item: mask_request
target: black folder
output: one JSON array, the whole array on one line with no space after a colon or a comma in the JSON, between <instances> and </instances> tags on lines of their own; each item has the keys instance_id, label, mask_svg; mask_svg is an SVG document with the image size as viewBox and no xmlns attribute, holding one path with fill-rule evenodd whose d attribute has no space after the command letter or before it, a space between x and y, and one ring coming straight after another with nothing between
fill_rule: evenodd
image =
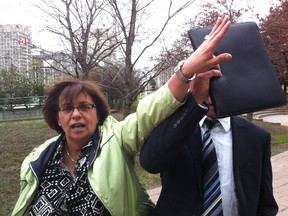
<instances>
[{"instance_id":1,"label":"black folder","mask_svg":"<svg viewBox=\"0 0 288 216\"><path fill-rule=\"evenodd\" d=\"M218 118L254 112L270 108L281 106L287 103L285 95L278 80L272 64L267 52L259 31L257 24L253 22L243 22L245 23L232 24L221 42L217 48L214 54L217 55L221 53L232 53L232 60L220 64L222 78L211 78L210 93L211 99L213 103L216 114ZM204 37L210 33L212 29L210 26L206 28L197 28L189 30L188 34L194 50L198 48L204 40Z\"/></svg>"}]
</instances>

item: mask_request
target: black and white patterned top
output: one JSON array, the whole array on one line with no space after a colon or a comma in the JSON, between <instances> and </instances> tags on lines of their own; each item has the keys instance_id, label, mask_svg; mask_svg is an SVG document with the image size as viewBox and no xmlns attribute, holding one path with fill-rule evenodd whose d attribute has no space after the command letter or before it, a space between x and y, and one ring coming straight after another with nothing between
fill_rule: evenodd
<instances>
[{"instance_id":1,"label":"black and white patterned top","mask_svg":"<svg viewBox=\"0 0 288 216\"><path fill-rule=\"evenodd\" d=\"M75 167L74 175L72 177L67 167L62 162L63 158L62 153L64 150L65 138L64 138L53 156L49 161L46 167L37 192L29 211L29 215L34 216L61 216L74 216L72 215L83 216L94 215L109 216L110 214L91 187L89 183L87 175L89 164L88 158L92 144L92 139L87 145L83 147L80 154Z\"/></svg>"}]
</instances>

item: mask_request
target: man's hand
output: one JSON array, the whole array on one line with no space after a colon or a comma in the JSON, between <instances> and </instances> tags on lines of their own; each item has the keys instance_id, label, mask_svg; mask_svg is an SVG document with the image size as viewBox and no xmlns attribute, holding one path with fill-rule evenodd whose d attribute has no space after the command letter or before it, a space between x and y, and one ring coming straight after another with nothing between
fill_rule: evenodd
<instances>
[{"instance_id":1,"label":"man's hand","mask_svg":"<svg viewBox=\"0 0 288 216\"><path fill-rule=\"evenodd\" d=\"M215 65L217 65L232 58L231 54L227 53L222 53L217 56L214 55L216 48L223 38L228 30L230 26L230 22L229 17L225 16L223 20L219 17L216 24L210 33L204 41L186 61L182 68L182 72L185 77L191 77L195 74L202 73L212 68L215 68Z\"/></svg>"},{"instance_id":2,"label":"man's hand","mask_svg":"<svg viewBox=\"0 0 288 216\"><path fill-rule=\"evenodd\" d=\"M217 68L209 70L209 71L199 74L197 74L195 79L191 81L190 86L190 90L195 100L198 104L202 104L211 96L209 95L210 79L213 77L221 77L222 74L219 68L219 64L217 67Z\"/></svg>"}]
</instances>

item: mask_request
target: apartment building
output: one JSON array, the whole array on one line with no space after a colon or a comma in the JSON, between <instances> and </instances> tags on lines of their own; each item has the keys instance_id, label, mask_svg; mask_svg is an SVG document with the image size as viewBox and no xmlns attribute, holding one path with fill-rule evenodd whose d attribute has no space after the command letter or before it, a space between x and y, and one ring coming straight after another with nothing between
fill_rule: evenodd
<instances>
[{"instance_id":1,"label":"apartment building","mask_svg":"<svg viewBox=\"0 0 288 216\"><path fill-rule=\"evenodd\" d=\"M31 59L31 45L32 47L31 38L31 30L29 26L20 25L16 24L11 25L0 25L0 68L4 69L8 69L13 65L19 69L19 70L24 72L28 70L28 66Z\"/></svg>"},{"instance_id":2,"label":"apartment building","mask_svg":"<svg viewBox=\"0 0 288 216\"><path fill-rule=\"evenodd\" d=\"M156 84L156 88L159 88L165 84L173 74L174 72L174 67L171 67L167 69L166 70L161 72L155 79Z\"/></svg>"}]
</instances>

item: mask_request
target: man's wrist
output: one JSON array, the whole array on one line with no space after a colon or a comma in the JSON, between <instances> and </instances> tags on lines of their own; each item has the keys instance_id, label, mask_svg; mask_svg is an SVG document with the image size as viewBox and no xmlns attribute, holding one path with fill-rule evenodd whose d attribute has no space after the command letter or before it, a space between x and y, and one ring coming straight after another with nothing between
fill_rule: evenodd
<instances>
[{"instance_id":1,"label":"man's wrist","mask_svg":"<svg viewBox=\"0 0 288 216\"><path fill-rule=\"evenodd\" d=\"M195 73L192 77L188 77L183 74L182 69L183 66L185 62L185 60L181 60L183 61L180 61L176 67L175 66L174 73L177 75L178 79L184 83L188 83L195 78Z\"/></svg>"}]
</instances>

